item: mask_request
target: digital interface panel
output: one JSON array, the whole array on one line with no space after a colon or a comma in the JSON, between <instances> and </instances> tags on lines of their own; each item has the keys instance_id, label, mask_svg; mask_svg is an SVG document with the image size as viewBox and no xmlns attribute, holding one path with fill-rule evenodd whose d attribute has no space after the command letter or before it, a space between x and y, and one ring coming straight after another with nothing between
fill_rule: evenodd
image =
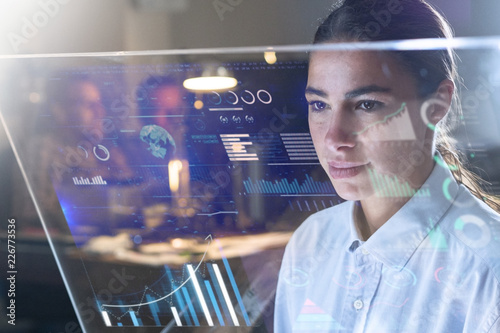
<instances>
[{"instance_id":1,"label":"digital interface panel","mask_svg":"<svg viewBox=\"0 0 500 333\"><path fill-rule=\"evenodd\" d=\"M83 263L94 296L89 304L98 310L104 324L109 327L168 326L210 327L215 326L262 326L263 318L272 316L272 301L279 265L266 257L266 251L276 251L275 260L279 259L291 232L310 214L342 202L319 165L307 124L307 106L303 96L306 80L307 63L303 61L283 61L272 65L256 62L224 63L220 64L238 80L237 87L220 91L192 92L182 86L182 81L200 69L200 64L118 65L80 67L51 74L47 84L47 104L38 114L37 130L41 133L44 149L50 151L49 172L65 218L84 259L100 263ZM81 310L83 321L91 317Z\"/></svg>"},{"instance_id":2,"label":"digital interface panel","mask_svg":"<svg viewBox=\"0 0 500 333\"><path fill-rule=\"evenodd\" d=\"M55 244L58 258L81 322L89 330L100 331L106 327L121 331L134 331L139 327L155 332L185 330L207 331L238 327L244 331L265 332L272 330L275 292L284 248L294 230L311 214L342 202L319 164L307 123L307 107L304 94L307 77L307 62L302 60L280 61L272 65L261 61L233 61L216 63L237 80L237 86L225 90L191 91L182 86L185 79L200 75L213 64L192 60L138 59L77 59L77 65L49 60L19 63L23 68L2 95L2 112L10 112L7 124L14 136L13 144L18 150L50 237L71 236L68 248ZM495 193L499 188L497 163L498 119L495 112L499 82L496 74L485 75L483 65L497 60L496 52L462 51L461 59L472 66L462 66L461 72L469 88L460 93L463 112L453 133L458 140L458 146L471 163L483 168ZM399 147L415 139L415 129L404 102L380 120L368 124L352 134L362 136L379 127L386 129L377 141L388 147ZM414 196L425 199L431 196L428 188L415 189L400 177L386 175L369 169L369 180L379 196L393 201ZM458 225L485 231L473 243L500 237L499 228L470 218ZM300 286L306 274L300 271L289 279ZM312 307L305 310L315 320L322 317ZM412 167L416 161L400 159L401 167ZM430 241L445 249L437 232ZM443 192L448 200L448 182L443 182ZM444 270L437 270L435 279L440 282ZM305 54L290 55L290 59L303 59Z\"/></svg>"}]
</instances>

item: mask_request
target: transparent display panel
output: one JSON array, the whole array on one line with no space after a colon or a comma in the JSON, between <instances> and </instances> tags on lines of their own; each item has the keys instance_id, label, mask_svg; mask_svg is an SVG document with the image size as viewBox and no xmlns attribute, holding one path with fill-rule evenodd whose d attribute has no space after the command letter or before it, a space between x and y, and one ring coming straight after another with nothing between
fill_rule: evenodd
<instances>
[{"instance_id":1,"label":"transparent display panel","mask_svg":"<svg viewBox=\"0 0 500 333\"><path fill-rule=\"evenodd\" d=\"M441 41L395 42L265 48L244 48L164 52L22 56L0 59L2 78L0 101L2 120L50 242L81 325L88 332L106 332L107 328L119 332L212 332L217 331L272 332L276 286L284 249L294 230L310 215L343 202L320 164L308 126L308 104L304 96L307 83L309 53L313 51L327 54L371 52L374 56L444 48L447 44ZM463 82L459 94L463 113L452 119L452 133L460 150L486 180L491 193L500 193L498 92L500 87L500 39L458 39L452 44L460 59L458 66ZM380 127L390 128L378 142L396 151L416 140L419 125L414 123L416 118L429 125L424 111L417 118L408 111L410 100L392 109L384 118L357 128L354 134L360 136ZM429 195L425 188L415 189L403 179L381 175L374 169L369 173L371 185L390 199ZM209 76L235 78L235 85L227 88L212 86L194 89L185 88L186 79ZM477 225L479 232L489 232L491 241L499 242L499 225ZM408 155L410 159L398 161L400 168L418 168L418 156ZM300 282L300 274L289 278Z\"/></svg>"}]
</instances>

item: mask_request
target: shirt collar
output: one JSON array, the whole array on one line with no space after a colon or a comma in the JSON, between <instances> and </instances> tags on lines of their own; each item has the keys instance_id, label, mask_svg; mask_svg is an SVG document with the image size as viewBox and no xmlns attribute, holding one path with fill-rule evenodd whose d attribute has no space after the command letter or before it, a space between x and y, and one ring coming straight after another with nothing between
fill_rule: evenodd
<instances>
[{"instance_id":1,"label":"shirt collar","mask_svg":"<svg viewBox=\"0 0 500 333\"><path fill-rule=\"evenodd\" d=\"M416 250L431 232L439 232L436 225L450 207L458 194L459 187L448 167L444 162L439 154L436 154L436 163L429 177L416 194L395 214L365 242L360 241L354 222L354 211L357 203L351 201L350 228L350 237L345 248L350 252L354 252L360 246L386 265L401 271Z\"/></svg>"}]
</instances>

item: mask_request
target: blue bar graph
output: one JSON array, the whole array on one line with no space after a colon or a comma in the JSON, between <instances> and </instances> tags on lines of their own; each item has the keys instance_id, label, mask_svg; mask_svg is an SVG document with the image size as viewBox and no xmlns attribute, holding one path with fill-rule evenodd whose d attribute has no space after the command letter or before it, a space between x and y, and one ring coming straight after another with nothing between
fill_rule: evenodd
<instances>
[{"instance_id":1,"label":"blue bar graph","mask_svg":"<svg viewBox=\"0 0 500 333\"><path fill-rule=\"evenodd\" d=\"M184 296L193 320L195 325L196 326L200 326L200 324L196 314L195 310L188 292L187 288L183 287L182 286L182 291Z\"/></svg>"},{"instance_id":2,"label":"blue bar graph","mask_svg":"<svg viewBox=\"0 0 500 333\"><path fill-rule=\"evenodd\" d=\"M214 293L208 280L205 280L204 282L208 291L209 295L213 305L216 312L217 317L221 326L225 326L223 318L217 303Z\"/></svg>"},{"instance_id":3,"label":"blue bar graph","mask_svg":"<svg viewBox=\"0 0 500 333\"><path fill-rule=\"evenodd\" d=\"M305 180L299 183L299 179L295 178L291 181L285 178L278 180L271 181L267 180L263 180L253 181L249 176L247 180L242 180L247 194L329 194L336 193L330 181L316 181L306 173Z\"/></svg>"},{"instance_id":4,"label":"blue bar graph","mask_svg":"<svg viewBox=\"0 0 500 333\"><path fill-rule=\"evenodd\" d=\"M134 325L135 326L139 326L139 323L136 316L134 311L129 311L129 314L131 318Z\"/></svg>"},{"instance_id":5,"label":"blue bar graph","mask_svg":"<svg viewBox=\"0 0 500 333\"><path fill-rule=\"evenodd\" d=\"M207 265L210 277L211 277L213 284L214 284L218 299L223 300L224 298L222 291L217 281L214 270L212 265ZM230 315L229 310L227 306L224 302L221 302L221 306L223 310L225 317L228 322L232 322L230 320Z\"/></svg>"},{"instance_id":6,"label":"blue bar graph","mask_svg":"<svg viewBox=\"0 0 500 333\"><path fill-rule=\"evenodd\" d=\"M233 274L228 262L225 256L223 255L222 259L231 283L234 292L236 296L241 310L247 326L251 326L251 324L247 313L244 305L238 288Z\"/></svg>"},{"instance_id":7,"label":"blue bar graph","mask_svg":"<svg viewBox=\"0 0 500 333\"><path fill-rule=\"evenodd\" d=\"M185 304L181 294L179 293L175 293L175 296L180 306L181 311L182 310L186 308L186 304ZM171 271L169 267L165 265L165 269L169 278L170 281L173 281L173 276ZM191 326L192 325L193 325L191 320L188 314L186 313L185 317L187 325ZM172 287L173 288L175 289L177 287L173 282Z\"/></svg>"},{"instance_id":8,"label":"blue bar graph","mask_svg":"<svg viewBox=\"0 0 500 333\"><path fill-rule=\"evenodd\" d=\"M97 301L101 308L102 315L106 326L127 326L131 327L148 326L165 326L172 323L176 326L204 327L209 326L248 326L252 325L240 292L235 275L232 270L226 257L219 245L221 256L221 263L211 262L200 262L196 265L192 263L183 264L182 268L173 269L165 265L160 269L157 281L149 284L141 291L125 295L116 300L111 304L101 304L102 301Z\"/></svg>"},{"instance_id":9,"label":"blue bar graph","mask_svg":"<svg viewBox=\"0 0 500 333\"><path fill-rule=\"evenodd\" d=\"M149 306L152 314L155 321L156 325L161 326L161 323L158 316L159 309L157 303L150 303ZM154 301L153 297L148 294L146 297L147 301L150 302Z\"/></svg>"}]
</instances>

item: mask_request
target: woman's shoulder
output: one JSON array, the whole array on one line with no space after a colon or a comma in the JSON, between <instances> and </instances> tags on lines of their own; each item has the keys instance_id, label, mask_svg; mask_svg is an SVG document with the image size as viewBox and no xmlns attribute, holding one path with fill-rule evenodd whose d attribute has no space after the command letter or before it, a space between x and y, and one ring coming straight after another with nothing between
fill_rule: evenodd
<instances>
[{"instance_id":1,"label":"woman's shoulder","mask_svg":"<svg viewBox=\"0 0 500 333\"><path fill-rule=\"evenodd\" d=\"M461 191L453 203L451 208L439 225L441 230L447 233L450 251L452 247L466 261L465 257L472 259L473 256L486 269L493 273L500 285L500 215L486 204L472 195L467 189Z\"/></svg>"}]
</instances>

